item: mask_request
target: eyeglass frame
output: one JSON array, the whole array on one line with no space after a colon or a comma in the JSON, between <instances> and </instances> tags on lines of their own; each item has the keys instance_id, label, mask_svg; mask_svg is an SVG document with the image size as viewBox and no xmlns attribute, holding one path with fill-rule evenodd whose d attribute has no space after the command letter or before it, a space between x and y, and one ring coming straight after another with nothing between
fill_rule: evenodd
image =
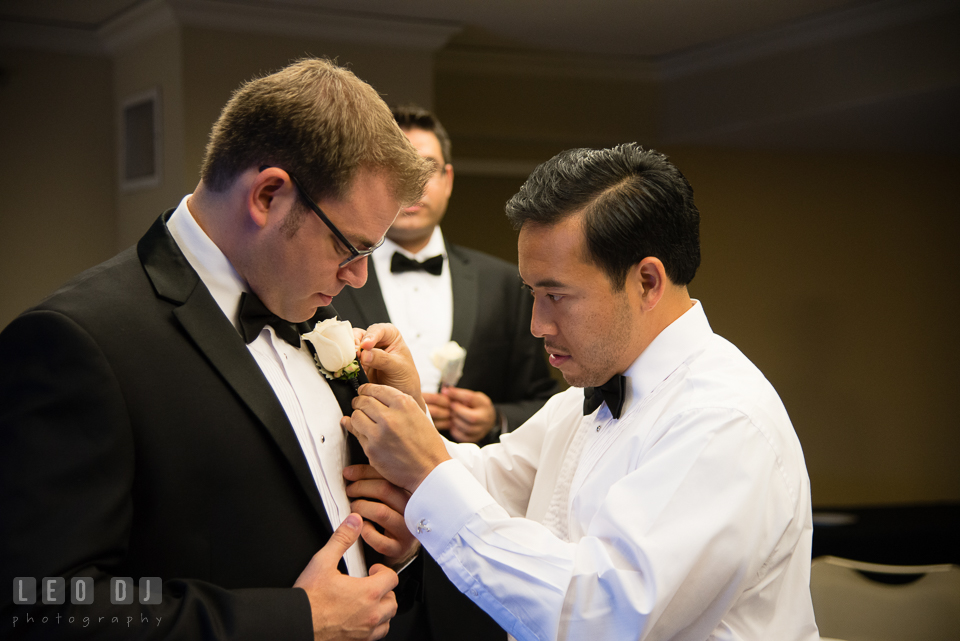
<instances>
[{"instance_id":1,"label":"eyeglass frame","mask_svg":"<svg viewBox=\"0 0 960 641\"><path fill-rule=\"evenodd\" d=\"M320 218L335 236L346 248L350 252L351 256L340 263L338 267L341 269L361 258L369 256L385 242L386 234L375 244L367 250L358 250L332 222L307 193L300 182L294 175L287 171L287 174L298 191L299 194L314 213ZM261 172L266 169L274 167L275 166L265 165L260 167Z\"/></svg>"}]
</instances>

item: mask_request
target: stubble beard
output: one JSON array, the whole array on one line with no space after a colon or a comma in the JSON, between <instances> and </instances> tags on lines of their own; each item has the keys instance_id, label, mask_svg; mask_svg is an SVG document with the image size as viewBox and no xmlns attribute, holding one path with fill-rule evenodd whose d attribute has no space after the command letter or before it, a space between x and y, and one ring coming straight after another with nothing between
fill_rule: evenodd
<instances>
[{"instance_id":1,"label":"stubble beard","mask_svg":"<svg viewBox=\"0 0 960 641\"><path fill-rule=\"evenodd\" d=\"M590 357L582 356L578 359L581 366L579 371L568 374L561 370L562 375L568 384L575 387L597 387L608 381L613 375L620 373L618 363L623 357L623 351L630 342L630 336L634 322L633 314L626 300L616 300L614 318L606 336L601 335L581 351Z\"/></svg>"}]
</instances>

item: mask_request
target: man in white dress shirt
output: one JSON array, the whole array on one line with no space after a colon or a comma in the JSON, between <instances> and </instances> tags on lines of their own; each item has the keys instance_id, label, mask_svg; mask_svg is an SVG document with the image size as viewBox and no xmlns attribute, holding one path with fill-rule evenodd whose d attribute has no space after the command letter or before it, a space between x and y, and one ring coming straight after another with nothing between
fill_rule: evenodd
<instances>
[{"instance_id":1,"label":"man in white dress shirt","mask_svg":"<svg viewBox=\"0 0 960 641\"><path fill-rule=\"evenodd\" d=\"M532 332L544 338L550 361L573 387L554 397L524 425L485 449L440 440L414 398L376 384L361 387L352 416L343 421L359 438L379 474L413 493L405 509L405 522L454 583L517 639L623 640L640 639L812 641L818 637L808 588L812 531L809 483L800 444L777 393L754 365L730 343L712 332L701 304L686 291L699 265L699 217L688 182L663 155L629 144L607 150L569 150L538 167L507 206L508 216L519 230L520 273L534 300Z\"/></svg>"}]
</instances>

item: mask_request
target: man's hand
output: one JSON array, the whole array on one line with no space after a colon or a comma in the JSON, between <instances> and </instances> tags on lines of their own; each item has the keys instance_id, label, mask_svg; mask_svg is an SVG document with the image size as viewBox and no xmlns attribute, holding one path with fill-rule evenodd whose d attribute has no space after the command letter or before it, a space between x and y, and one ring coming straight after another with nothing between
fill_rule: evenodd
<instances>
[{"instance_id":1,"label":"man's hand","mask_svg":"<svg viewBox=\"0 0 960 641\"><path fill-rule=\"evenodd\" d=\"M336 639L350 639L373 640L382 638L389 631L389 621L397 612L397 603L393 590L398 584L397 573L379 564L371 567L367 578L348 577L338 571L338 564L344 553L360 536L362 520L358 514L350 514L332 535L326 545L315 554L293 586L306 590L311 606L315 641L324 641Z\"/></svg>"},{"instance_id":2,"label":"man's hand","mask_svg":"<svg viewBox=\"0 0 960 641\"><path fill-rule=\"evenodd\" d=\"M361 350L361 363L371 383L393 387L410 396L415 400L422 410L426 411L426 406L421 394L420 380L410 352L397 328L391 324L384 323L372 325L363 333L359 343Z\"/></svg>"},{"instance_id":3,"label":"man's hand","mask_svg":"<svg viewBox=\"0 0 960 641\"><path fill-rule=\"evenodd\" d=\"M354 499L351 503L351 510L384 529L382 533L369 522L364 522L361 535L372 548L384 555L386 564L396 570L400 568L413 558L419 548L419 543L406 527L403 517L405 507L410 495L407 491L387 481L371 465L355 465L344 468L343 475L350 483L346 487L347 496Z\"/></svg>"},{"instance_id":4,"label":"man's hand","mask_svg":"<svg viewBox=\"0 0 960 641\"><path fill-rule=\"evenodd\" d=\"M495 425L497 420L497 413L490 398L484 393L456 387L445 387L440 394L449 400L449 429L452 439L459 442L471 442L476 443L485 437Z\"/></svg>"},{"instance_id":5,"label":"man's hand","mask_svg":"<svg viewBox=\"0 0 960 641\"><path fill-rule=\"evenodd\" d=\"M425 413L410 396L394 388L372 384L366 384L359 387L358 396L353 401L354 411L352 415L341 420L341 425L356 436L374 467L390 482L413 493L425 477L440 463L451 458L447 452L442 439Z\"/></svg>"}]
</instances>

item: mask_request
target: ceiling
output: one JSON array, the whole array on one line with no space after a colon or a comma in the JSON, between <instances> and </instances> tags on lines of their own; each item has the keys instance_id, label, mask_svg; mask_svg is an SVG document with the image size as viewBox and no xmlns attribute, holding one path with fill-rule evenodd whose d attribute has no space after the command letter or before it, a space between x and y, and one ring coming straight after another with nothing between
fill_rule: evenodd
<instances>
[{"instance_id":1,"label":"ceiling","mask_svg":"<svg viewBox=\"0 0 960 641\"><path fill-rule=\"evenodd\" d=\"M32 29L49 29L59 34L96 34L132 13L163 2L174 8L200 8L211 16L226 15L241 10L264 11L386 25L381 35L408 25L444 34L445 53L470 52L551 57L566 61L586 59L589 69L653 69L661 80L678 77L705 64L749 67L761 56L771 61L784 51L840 42L855 42L862 33L891 34L891 50L843 48L843 70L824 68L823 73L835 96L801 110L788 107L779 115L744 123L729 121L697 130L682 122L675 141L724 145L774 145L780 147L862 149L894 148L960 154L960 125L955 124L960 107L960 39L948 25L960 25L960 3L956 0L407 0L27 0L0 0L0 46L5 34ZM859 82L861 74L882 89L852 99L847 89ZM805 62L795 54L783 76L788 79ZM707 93L686 98L684 103L712 101ZM890 82L885 65L903 77Z\"/></svg>"},{"instance_id":2,"label":"ceiling","mask_svg":"<svg viewBox=\"0 0 960 641\"><path fill-rule=\"evenodd\" d=\"M722 0L497 0L350 0L269 0L257 3L250 0L220 0L207 4L265 4L288 8L307 8L348 15L443 23L464 28L464 39L472 43L511 48L628 56L658 57L771 29L800 20L827 16L835 12L879 3L860 0ZM91 30L95 30L147 0L0 0L0 20Z\"/></svg>"}]
</instances>

